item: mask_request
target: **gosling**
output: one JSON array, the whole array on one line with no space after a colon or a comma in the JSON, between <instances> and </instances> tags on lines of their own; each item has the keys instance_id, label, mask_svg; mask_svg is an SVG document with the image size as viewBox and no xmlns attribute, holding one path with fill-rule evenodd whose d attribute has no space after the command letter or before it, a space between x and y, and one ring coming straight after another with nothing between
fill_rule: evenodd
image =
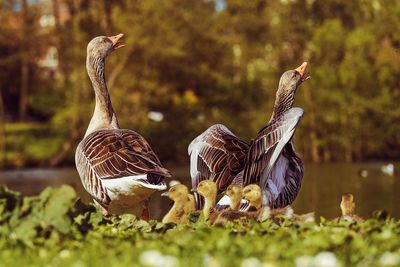
<instances>
[{"instance_id":1,"label":"gosling","mask_svg":"<svg viewBox=\"0 0 400 267\"><path fill-rule=\"evenodd\" d=\"M270 219L278 223L282 221L282 218L279 216L284 216L288 219L293 220L291 221L306 222L314 222L315 220L315 216L314 212L310 212L305 214L296 214L293 209L289 204L287 207L281 208L271 210Z\"/></svg>"},{"instance_id":2,"label":"gosling","mask_svg":"<svg viewBox=\"0 0 400 267\"><path fill-rule=\"evenodd\" d=\"M340 205L342 216L338 219L340 220L344 220L352 222L360 223L364 221L362 218L355 214L355 207L354 196L350 193L346 193L342 195L342 199Z\"/></svg>"},{"instance_id":3,"label":"gosling","mask_svg":"<svg viewBox=\"0 0 400 267\"><path fill-rule=\"evenodd\" d=\"M181 184L176 184L170 188L168 192L163 193L162 196L167 196L175 202L170 210L161 221L164 223L187 224L189 220L187 215L195 210L194 196L190 194L188 189L185 185Z\"/></svg>"},{"instance_id":4,"label":"gosling","mask_svg":"<svg viewBox=\"0 0 400 267\"><path fill-rule=\"evenodd\" d=\"M229 185L225 193L226 196L230 198L230 207L218 213L218 215L213 222L214 225L222 225L229 221L230 221L241 218L241 217L245 217L245 212L242 212L238 211L241 203L242 197L242 187L239 185Z\"/></svg>"},{"instance_id":5,"label":"gosling","mask_svg":"<svg viewBox=\"0 0 400 267\"><path fill-rule=\"evenodd\" d=\"M264 222L266 220L270 218L271 209L267 206L262 207L262 192L260 186L256 184L250 184L243 188L243 198L248 201L249 201L250 206L249 208L249 212L247 212L247 217L257 220L260 222Z\"/></svg>"},{"instance_id":6,"label":"gosling","mask_svg":"<svg viewBox=\"0 0 400 267\"><path fill-rule=\"evenodd\" d=\"M250 205L249 210L252 211L256 211L261 209L262 205L262 195L261 188L256 184L250 184L243 188L243 198L246 200L248 200Z\"/></svg>"},{"instance_id":7,"label":"gosling","mask_svg":"<svg viewBox=\"0 0 400 267\"><path fill-rule=\"evenodd\" d=\"M242 197L242 187L239 185L229 185L227 189L225 194L230 198L230 205L229 210L234 211L238 211L241 203Z\"/></svg>"},{"instance_id":8,"label":"gosling","mask_svg":"<svg viewBox=\"0 0 400 267\"><path fill-rule=\"evenodd\" d=\"M342 195L342 200L340 204L341 212L342 212L342 216L353 215L355 211L354 195L353 197L353 195L349 193L346 193Z\"/></svg>"},{"instance_id":9,"label":"gosling","mask_svg":"<svg viewBox=\"0 0 400 267\"><path fill-rule=\"evenodd\" d=\"M217 191L217 187L216 183L210 180L203 180L198 184L196 192L205 198L205 203L202 212L205 220L209 220L213 221L216 217L217 213L214 209L214 207L216 203Z\"/></svg>"},{"instance_id":10,"label":"gosling","mask_svg":"<svg viewBox=\"0 0 400 267\"><path fill-rule=\"evenodd\" d=\"M229 193L227 189L226 195L230 197L231 201L231 210L222 211L214 223L216 225L222 225L228 221L237 220L235 219L245 218L262 222L270 217L270 211L269 207L262 207L262 197L261 188L255 184L251 184L242 189L242 196L239 195L240 191L238 190L230 190ZM236 208L236 204L239 208L242 197L250 203L249 211L238 211Z\"/></svg>"}]
</instances>

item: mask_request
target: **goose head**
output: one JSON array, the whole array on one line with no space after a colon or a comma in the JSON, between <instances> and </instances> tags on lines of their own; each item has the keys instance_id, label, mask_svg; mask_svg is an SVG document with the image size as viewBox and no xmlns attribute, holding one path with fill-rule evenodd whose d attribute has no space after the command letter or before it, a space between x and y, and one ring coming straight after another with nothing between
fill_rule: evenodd
<instances>
[{"instance_id":1,"label":"goose head","mask_svg":"<svg viewBox=\"0 0 400 267\"><path fill-rule=\"evenodd\" d=\"M294 100L295 98L295 94L299 86L306 80L311 76L306 72L307 62L303 62L298 68L284 72L281 77L279 82L278 89L276 93L276 97L273 111L271 119L272 120L276 118L286 111L293 107Z\"/></svg>"},{"instance_id":2,"label":"goose head","mask_svg":"<svg viewBox=\"0 0 400 267\"><path fill-rule=\"evenodd\" d=\"M230 206L231 210L238 210L241 202L242 196L242 187L239 185L231 185L227 187L226 194L230 199Z\"/></svg>"},{"instance_id":3,"label":"goose head","mask_svg":"<svg viewBox=\"0 0 400 267\"><path fill-rule=\"evenodd\" d=\"M120 34L113 36L99 36L92 39L89 43L87 47L87 53L95 58L104 58L114 51L125 46L120 39L124 36L121 32Z\"/></svg>"},{"instance_id":4,"label":"goose head","mask_svg":"<svg viewBox=\"0 0 400 267\"><path fill-rule=\"evenodd\" d=\"M256 184L250 184L243 188L243 198L249 201L252 208L253 207L257 209L257 210L261 208L261 203L262 195L261 188Z\"/></svg>"},{"instance_id":5,"label":"goose head","mask_svg":"<svg viewBox=\"0 0 400 267\"><path fill-rule=\"evenodd\" d=\"M302 83L306 80L310 78L310 76L308 72L306 72L307 62L303 62L300 66L293 70L289 70L283 73L281 77L279 82L278 91L295 91L299 86Z\"/></svg>"}]
</instances>

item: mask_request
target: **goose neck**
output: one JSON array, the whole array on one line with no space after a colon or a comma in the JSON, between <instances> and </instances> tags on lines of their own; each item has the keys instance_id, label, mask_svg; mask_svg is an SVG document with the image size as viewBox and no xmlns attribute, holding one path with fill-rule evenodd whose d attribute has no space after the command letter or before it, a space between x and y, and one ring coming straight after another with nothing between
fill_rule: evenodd
<instances>
[{"instance_id":1,"label":"goose neck","mask_svg":"<svg viewBox=\"0 0 400 267\"><path fill-rule=\"evenodd\" d=\"M93 115L86 134L87 135L95 130L105 128L118 128L118 122L116 118L108 91L106 83L105 74L105 58L99 58L93 57L89 55L87 58L86 66L88 74L92 84L95 94L95 107Z\"/></svg>"},{"instance_id":2,"label":"goose neck","mask_svg":"<svg viewBox=\"0 0 400 267\"><path fill-rule=\"evenodd\" d=\"M288 110L293 107L295 92L296 91L289 91L291 92L283 91L278 89L277 94L276 92L276 97L275 101L272 115L270 121L271 121L277 118L281 115Z\"/></svg>"}]
</instances>

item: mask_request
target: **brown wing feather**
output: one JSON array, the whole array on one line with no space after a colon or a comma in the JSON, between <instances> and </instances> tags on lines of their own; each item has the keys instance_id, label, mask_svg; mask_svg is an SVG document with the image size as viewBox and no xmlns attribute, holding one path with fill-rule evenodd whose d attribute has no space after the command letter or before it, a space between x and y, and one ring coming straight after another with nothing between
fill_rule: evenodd
<instances>
[{"instance_id":1,"label":"brown wing feather","mask_svg":"<svg viewBox=\"0 0 400 267\"><path fill-rule=\"evenodd\" d=\"M290 140L283 140L285 136L293 130L297 125L303 113L303 111L299 108L293 108L281 116L272 121L263 128L260 131L257 136L252 142L250 146L246 165L244 169L244 185L255 183L259 184L261 181L261 175L266 167L270 164L274 164L270 162L270 161L275 149L279 142L284 142L285 145Z\"/></svg>"},{"instance_id":2,"label":"brown wing feather","mask_svg":"<svg viewBox=\"0 0 400 267\"><path fill-rule=\"evenodd\" d=\"M189 153L191 156L191 168L197 170L197 175L191 170L192 178L196 181L191 185L195 188L201 180L210 179L216 182L219 192L224 191L234 178L243 168L245 163L248 146L249 145L239 139L223 125L218 124L212 126L192 142L189 148ZM193 158L191 153L195 153Z\"/></svg>"},{"instance_id":3,"label":"brown wing feather","mask_svg":"<svg viewBox=\"0 0 400 267\"><path fill-rule=\"evenodd\" d=\"M82 148L83 152L86 156L100 179L107 178L107 179L135 175L151 173L158 174L167 177L171 176L168 170L162 167L160 161L150 147L146 140L137 133L131 130L115 129L117 130L106 130L96 131L83 140L83 144Z\"/></svg>"},{"instance_id":4,"label":"brown wing feather","mask_svg":"<svg viewBox=\"0 0 400 267\"><path fill-rule=\"evenodd\" d=\"M167 169L163 168L158 158L152 150L146 140L137 133L131 130L118 129L112 130L103 130L97 131L87 136L79 145L77 149L76 158L77 168L86 190L97 200L103 203L108 201L105 191L101 183L101 179L110 179L128 176L151 174L156 174L165 177L170 177L171 175Z\"/></svg>"}]
</instances>

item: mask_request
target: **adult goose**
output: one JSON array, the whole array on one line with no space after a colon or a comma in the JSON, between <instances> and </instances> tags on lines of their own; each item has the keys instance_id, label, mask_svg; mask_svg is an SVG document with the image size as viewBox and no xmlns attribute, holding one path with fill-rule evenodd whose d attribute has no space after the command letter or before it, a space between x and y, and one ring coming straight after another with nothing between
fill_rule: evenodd
<instances>
[{"instance_id":1,"label":"adult goose","mask_svg":"<svg viewBox=\"0 0 400 267\"><path fill-rule=\"evenodd\" d=\"M188 151L190 158L190 168L192 180L192 188L196 188L202 180L211 179L217 183L219 193L223 192L230 184L239 184L245 186L249 184L259 184L263 192L263 204L272 208L285 206L293 201L299 189L303 175L303 164L295 152L291 139L303 113L301 108L292 108L296 91L300 84L310 77L305 71L308 63L304 62L300 67L287 71L281 76L272 115L268 124L260 130L256 138L252 140L250 145L241 140L226 127L220 124L214 125L193 140L189 146ZM229 197L225 196L218 203L217 208L222 209L229 206ZM196 205L199 210L203 204L203 199L196 194Z\"/></svg>"},{"instance_id":2,"label":"adult goose","mask_svg":"<svg viewBox=\"0 0 400 267\"><path fill-rule=\"evenodd\" d=\"M302 161L295 151L292 139L297 126L303 114L303 110L299 108L292 108L297 88L306 80L310 77L305 71L307 64L305 61L298 69L285 72L280 80L272 115L268 124L263 128L259 132L255 139L253 139L248 152L246 164L244 168L243 183L248 184L257 183L262 187L263 193L263 205L267 205L274 209L284 207L291 204L297 196L300 189L304 171L304 166Z\"/></svg>"},{"instance_id":3,"label":"adult goose","mask_svg":"<svg viewBox=\"0 0 400 267\"><path fill-rule=\"evenodd\" d=\"M105 215L110 213L115 214L130 213L147 219L148 215L147 201L153 192L167 189L163 178L171 176L170 172L162 166L159 159L145 139L133 130L120 129L115 113L112 106L105 79L105 58L112 52L124 46L121 41L123 34L109 37L102 36L93 38L87 46L87 55L86 68L95 93L95 107L94 112L84 137L77 147L75 157L76 166L84 188L102 208Z\"/></svg>"}]
</instances>

